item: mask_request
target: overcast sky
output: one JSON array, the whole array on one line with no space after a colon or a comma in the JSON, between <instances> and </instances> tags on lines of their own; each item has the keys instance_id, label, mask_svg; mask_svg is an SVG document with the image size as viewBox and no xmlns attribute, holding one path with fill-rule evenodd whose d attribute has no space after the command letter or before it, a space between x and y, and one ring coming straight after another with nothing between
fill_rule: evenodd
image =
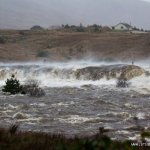
<instances>
[{"instance_id":1,"label":"overcast sky","mask_svg":"<svg viewBox=\"0 0 150 150\"><path fill-rule=\"evenodd\" d=\"M116 24L120 22L125 22L137 27L146 29L150 29L150 0L0 0L0 28L29 28L34 25L40 25L44 27L48 27L52 25L70 24L74 24L78 25L81 23L85 25L91 24L95 24L107 25L111 26Z\"/></svg>"}]
</instances>

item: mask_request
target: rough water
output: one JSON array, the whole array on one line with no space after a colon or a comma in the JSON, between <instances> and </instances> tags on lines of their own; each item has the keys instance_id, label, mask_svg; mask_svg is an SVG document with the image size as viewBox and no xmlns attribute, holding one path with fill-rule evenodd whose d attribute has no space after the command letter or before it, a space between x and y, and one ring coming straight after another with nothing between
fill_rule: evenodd
<instances>
[{"instance_id":1,"label":"rough water","mask_svg":"<svg viewBox=\"0 0 150 150\"><path fill-rule=\"evenodd\" d=\"M39 81L42 88L44 88L46 92L46 96L38 98L35 98L20 94L11 96L0 92L0 127L8 127L12 124L16 123L20 124L20 129L27 131L38 131L52 133L62 133L68 136L80 135L82 136L91 135L97 133L99 127L104 127L109 129L108 135L114 139L139 139L139 134L143 128L150 128L150 80L150 76L144 74L138 77L136 77L130 80L130 87L126 88L116 88L116 79L114 78L108 80L105 78L98 80L88 80L83 78L77 79L74 73L77 69L85 68L91 66L95 67L97 66L118 65L122 62L111 64L104 62L81 61L75 62L61 63L28 63L0 64L0 81L1 89L5 82L5 80L13 74L18 78L23 85L28 79L35 79ZM150 67L149 63L140 62L135 65L137 65L150 72Z\"/></svg>"}]
</instances>

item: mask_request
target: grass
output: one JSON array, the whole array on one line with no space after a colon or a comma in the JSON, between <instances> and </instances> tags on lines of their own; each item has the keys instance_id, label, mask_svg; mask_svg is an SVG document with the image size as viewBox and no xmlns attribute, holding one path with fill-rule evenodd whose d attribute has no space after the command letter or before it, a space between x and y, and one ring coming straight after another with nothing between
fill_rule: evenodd
<instances>
[{"instance_id":1,"label":"grass","mask_svg":"<svg viewBox=\"0 0 150 150\"><path fill-rule=\"evenodd\" d=\"M49 58L53 61L70 60L70 58L75 59L85 58L90 56L93 58L106 61L111 62L115 60L132 60L134 55L135 60L139 58L141 59L145 59L150 57L150 45L149 43L150 33L139 35L141 34L132 34L124 32L103 32L99 33L91 32L70 32L50 30L43 30L39 31L29 30L0 30L0 56L2 60L26 61L33 61L38 60L41 58ZM48 51L43 53L40 51ZM72 49L70 54L69 49Z\"/></svg>"},{"instance_id":2,"label":"grass","mask_svg":"<svg viewBox=\"0 0 150 150\"><path fill-rule=\"evenodd\" d=\"M0 44L5 44L6 42L6 41L5 37L0 36Z\"/></svg>"},{"instance_id":3,"label":"grass","mask_svg":"<svg viewBox=\"0 0 150 150\"><path fill-rule=\"evenodd\" d=\"M146 146L131 146L132 143L137 141L128 141L130 140L122 141L114 141L110 139L110 138L103 134L102 130L99 131L102 131L93 136L89 137L80 137L68 138L62 135L56 135L40 133L26 132L21 132L17 131L18 127L19 126L15 125L11 126L9 130L0 129L0 150L147 150L150 148ZM149 134L150 134L150 133L146 133Z\"/></svg>"}]
</instances>

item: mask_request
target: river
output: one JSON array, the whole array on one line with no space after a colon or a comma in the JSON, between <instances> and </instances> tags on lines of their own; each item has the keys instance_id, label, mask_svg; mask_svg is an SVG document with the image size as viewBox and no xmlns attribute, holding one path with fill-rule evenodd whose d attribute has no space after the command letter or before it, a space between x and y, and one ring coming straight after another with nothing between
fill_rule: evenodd
<instances>
[{"instance_id":1,"label":"river","mask_svg":"<svg viewBox=\"0 0 150 150\"><path fill-rule=\"evenodd\" d=\"M0 82L1 88L5 84L5 80L11 76L11 74L15 74L16 78L19 79L22 84L26 82L26 80L33 79L38 81L40 86L46 91L46 96L37 98L19 94L15 95L8 95L0 92L0 127L8 128L12 124L18 123L20 126L19 130L52 133L61 133L67 136L76 136L74 135L85 136L92 135L98 132L98 127L103 127L110 130L107 134L113 139L138 139L141 130L150 128L150 76L143 75L130 80L131 85L127 88L117 88L116 83L117 79L112 79L108 80L104 78L99 80L94 81L92 80L76 79L73 73L76 69L84 68L90 66L102 66L121 64L122 62L107 63L105 62L81 61L71 61L73 62L59 63L38 62L22 63L12 63L10 64L0 63ZM148 71L150 71L149 63L140 62L136 64Z\"/></svg>"}]
</instances>

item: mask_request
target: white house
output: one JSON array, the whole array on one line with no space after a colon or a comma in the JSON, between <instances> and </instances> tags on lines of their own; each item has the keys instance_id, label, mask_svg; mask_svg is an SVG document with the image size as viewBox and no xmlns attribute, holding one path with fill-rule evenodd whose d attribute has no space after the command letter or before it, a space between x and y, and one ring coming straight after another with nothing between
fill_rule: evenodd
<instances>
[{"instance_id":1,"label":"white house","mask_svg":"<svg viewBox=\"0 0 150 150\"><path fill-rule=\"evenodd\" d=\"M132 26L126 23L121 23L117 24L118 25L111 27L115 30L126 31L130 31L134 28Z\"/></svg>"}]
</instances>

